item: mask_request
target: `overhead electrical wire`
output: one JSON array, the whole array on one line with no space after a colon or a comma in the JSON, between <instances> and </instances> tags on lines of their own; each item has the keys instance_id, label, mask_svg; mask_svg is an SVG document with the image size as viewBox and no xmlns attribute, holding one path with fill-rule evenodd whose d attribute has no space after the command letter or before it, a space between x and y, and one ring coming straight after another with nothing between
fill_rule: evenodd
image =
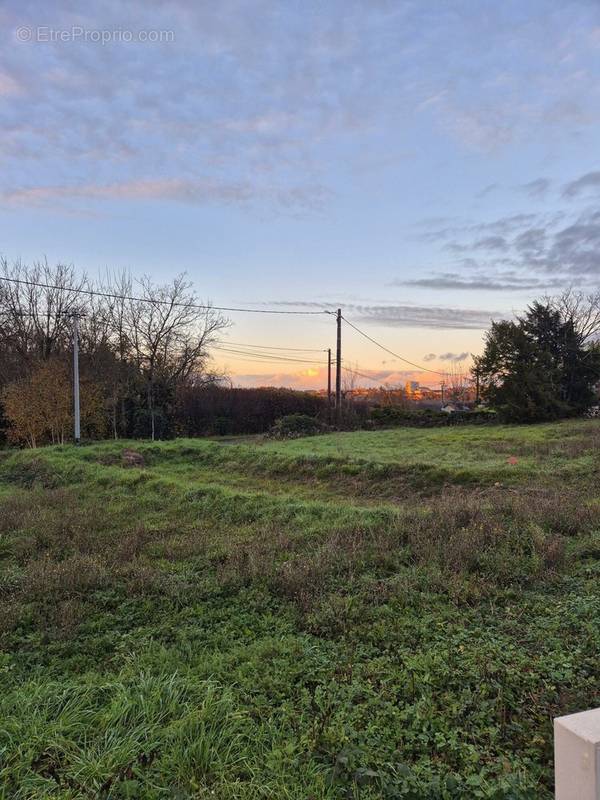
<instances>
[{"instance_id":1,"label":"overhead electrical wire","mask_svg":"<svg viewBox=\"0 0 600 800\"><path fill-rule=\"evenodd\" d=\"M236 342L224 339L222 339L218 342L223 345L236 345L260 349L273 350L278 350L300 352L327 352L327 348L294 348L275 346L270 346L253 344Z\"/></svg>"},{"instance_id":2,"label":"overhead electrical wire","mask_svg":"<svg viewBox=\"0 0 600 800\"><path fill-rule=\"evenodd\" d=\"M231 349L213 345L212 347L221 351L248 356L253 356L253 360L257 360L257 363L280 362L290 363L292 362L310 364L317 364L326 366L329 362L314 360L302 359L291 357L287 357L258 353L254 353L248 350ZM351 367L347 367L342 364L341 367L344 371L372 381L381 385L382 380L369 375ZM331 365L333 367L337 366L335 360L332 360ZM251 347L251 345L241 345L244 347ZM299 348L288 348L292 350L296 350ZM239 359L243 361L249 359Z\"/></svg>"},{"instance_id":3,"label":"overhead electrical wire","mask_svg":"<svg viewBox=\"0 0 600 800\"><path fill-rule=\"evenodd\" d=\"M231 359L232 363L247 363L262 364L266 366L271 365L276 366L278 365L283 367L290 364L290 362L286 360L278 361L267 361L250 356L246 357L235 356ZM296 362L294 363L305 364L309 368L313 362Z\"/></svg>"},{"instance_id":4,"label":"overhead electrical wire","mask_svg":"<svg viewBox=\"0 0 600 800\"><path fill-rule=\"evenodd\" d=\"M0 277L0 281L57 291L66 291L76 294L82 294L117 300L127 300L133 302L144 302L153 305L166 305L171 307L192 308L203 310L211 310L246 313L290 315L310 315L331 314L334 312L328 310L310 311L267 309L253 309L238 307L222 307L208 304L190 303L172 303L166 300L154 300L142 297L123 295L95 290L60 286L29 280L4 277Z\"/></svg>"},{"instance_id":5,"label":"overhead electrical wire","mask_svg":"<svg viewBox=\"0 0 600 800\"><path fill-rule=\"evenodd\" d=\"M345 371L372 381L382 386L383 382L381 378L375 378L357 370L351 367L346 367L342 364L341 368Z\"/></svg>"},{"instance_id":6,"label":"overhead electrical wire","mask_svg":"<svg viewBox=\"0 0 600 800\"><path fill-rule=\"evenodd\" d=\"M326 365L329 362L313 359L304 359L292 357L280 356L266 353L254 352L250 350L245 350L229 348L225 348L218 345L210 345L211 349L213 349L239 356L251 356L256 359L266 362L272 361L275 362L283 362Z\"/></svg>"},{"instance_id":7,"label":"overhead electrical wire","mask_svg":"<svg viewBox=\"0 0 600 800\"><path fill-rule=\"evenodd\" d=\"M365 338L389 354L402 361L420 370L445 377L449 376L447 372L442 372L425 367L409 360L391 350L367 334L342 315L342 319L352 328Z\"/></svg>"}]
</instances>

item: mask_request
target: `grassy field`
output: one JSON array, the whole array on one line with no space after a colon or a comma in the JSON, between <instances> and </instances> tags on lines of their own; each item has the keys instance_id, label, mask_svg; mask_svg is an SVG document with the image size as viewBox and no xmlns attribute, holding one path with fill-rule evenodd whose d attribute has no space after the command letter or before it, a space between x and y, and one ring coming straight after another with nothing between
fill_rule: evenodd
<instances>
[{"instance_id":1,"label":"grassy field","mask_svg":"<svg viewBox=\"0 0 600 800\"><path fill-rule=\"evenodd\" d=\"M128 442L146 459L144 468L122 467L123 442L0 454L0 798L116 798L345 800L467 798L552 798L552 717L600 704L600 423L591 421L527 427L485 427L345 433L290 441L240 444L185 440L158 444Z\"/></svg>"}]
</instances>

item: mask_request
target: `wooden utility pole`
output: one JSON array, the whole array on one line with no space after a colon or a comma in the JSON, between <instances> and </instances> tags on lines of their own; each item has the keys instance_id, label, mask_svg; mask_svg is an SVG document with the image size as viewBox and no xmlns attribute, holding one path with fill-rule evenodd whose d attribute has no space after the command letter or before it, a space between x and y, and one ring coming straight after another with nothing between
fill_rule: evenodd
<instances>
[{"instance_id":1,"label":"wooden utility pole","mask_svg":"<svg viewBox=\"0 0 600 800\"><path fill-rule=\"evenodd\" d=\"M443 380L441 383L441 405L443 408L444 404L444 392L445 384Z\"/></svg>"},{"instance_id":2,"label":"wooden utility pole","mask_svg":"<svg viewBox=\"0 0 600 800\"><path fill-rule=\"evenodd\" d=\"M471 358L472 356L474 366L471 373L475 375L475 382L476 394L474 406L478 406L480 402L480 367L478 361L478 357L471 353Z\"/></svg>"},{"instance_id":3,"label":"wooden utility pole","mask_svg":"<svg viewBox=\"0 0 600 800\"><path fill-rule=\"evenodd\" d=\"M337 328L337 337L336 360L336 393L335 398L336 418L339 423L341 417L341 366L342 362L341 351L341 331L342 315L341 310L339 307L336 314Z\"/></svg>"},{"instance_id":4,"label":"wooden utility pole","mask_svg":"<svg viewBox=\"0 0 600 800\"><path fill-rule=\"evenodd\" d=\"M327 391L328 409L328 414L331 419L331 348L329 348L327 352L328 352L328 376Z\"/></svg>"}]
</instances>

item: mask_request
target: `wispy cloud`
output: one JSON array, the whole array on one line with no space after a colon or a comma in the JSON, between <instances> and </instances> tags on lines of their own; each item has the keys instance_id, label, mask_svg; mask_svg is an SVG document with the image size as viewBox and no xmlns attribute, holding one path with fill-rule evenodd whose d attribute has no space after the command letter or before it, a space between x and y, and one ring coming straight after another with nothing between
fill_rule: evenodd
<instances>
[{"instance_id":1,"label":"wispy cloud","mask_svg":"<svg viewBox=\"0 0 600 800\"><path fill-rule=\"evenodd\" d=\"M146 201L164 200L193 205L212 203L245 204L252 200L267 200L289 209L316 209L327 195L327 190L320 186L270 187L259 187L246 183L230 183L207 177L198 179L165 178L122 181L105 184L90 184L35 186L21 188L5 189L0 192L0 200L4 205L45 207L52 206L58 201L95 201L107 199L125 201L139 200Z\"/></svg>"},{"instance_id":2,"label":"wispy cloud","mask_svg":"<svg viewBox=\"0 0 600 800\"><path fill-rule=\"evenodd\" d=\"M430 222L419 235L424 242L437 243L442 249L458 257L455 263L458 269L431 272L420 278L394 281L394 285L404 285L441 290L510 291L544 291L584 282L588 286L600 286L600 211L593 206L582 211L566 205L551 212L538 213L522 212L480 222L456 222L440 226ZM600 171L593 170L563 185L562 198L571 199L600 189ZM543 178L523 186L535 192L547 190L550 179Z\"/></svg>"},{"instance_id":3,"label":"wispy cloud","mask_svg":"<svg viewBox=\"0 0 600 800\"><path fill-rule=\"evenodd\" d=\"M531 198L542 198L546 196L552 184L552 180L542 177L533 180L521 185L519 188Z\"/></svg>"},{"instance_id":4,"label":"wispy cloud","mask_svg":"<svg viewBox=\"0 0 600 800\"><path fill-rule=\"evenodd\" d=\"M439 290L490 291L494 292L511 291L536 291L556 288L564 284L564 280L556 279L523 277L515 272L498 272L492 269L489 273L481 272L469 275L453 272L434 273L430 277L408 280L399 280L392 282L392 285L403 286L409 286Z\"/></svg>"},{"instance_id":5,"label":"wispy cloud","mask_svg":"<svg viewBox=\"0 0 600 800\"><path fill-rule=\"evenodd\" d=\"M313 369L287 372L282 371L258 373L249 373L233 372L232 381L234 385L246 387L274 386L298 389L323 389L327 384L327 375L324 369ZM403 386L407 381L416 380L422 384L435 386L439 384L440 378L429 373L418 370L406 370L372 369L365 367L360 367L361 375L356 375L354 379L355 385L370 388L381 386L394 387Z\"/></svg>"},{"instance_id":6,"label":"wispy cloud","mask_svg":"<svg viewBox=\"0 0 600 800\"><path fill-rule=\"evenodd\" d=\"M595 192L600 192L600 170L589 172L572 181L567 183L563 188L563 196L567 198L574 198L590 191Z\"/></svg>"},{"instance_id":7,"label":"wispy cloud","mask_svg":"<svg viewBox=\"0 0 600 800\"><path fill-rule=\"evenodd\" d=\"M445 361L460 362L465 361L469 357L469 353L467 351L459 353L448 352L438 355L439 360Z\"/></svg>"},{"instance_id":8,"label":"wispy cloud","mask_svg":"<svg viewBox=\"0 0 600 800\"><path fill-rule=\"evenodd\" d=\"M476 199L483 199L498 190L499 184L495 183L491 183L486 186L476 194Z\"/></svg>"},{"instance_id":9,"label":"wispy cloud","mask_svg":"<svg viewBox=\"0 0 600 800\"><path fill-rule=\"evenodd\" d=\"M355 306L352 311L356 319L387 327L410 327L414 328L480 330L487 328L491 319L498 314L491 311L431 306L387 305L376 306Z\"/></svg>"},{"instance_id":10,"label":"wispy cloud","mask_svg":"<svg viewBox=\"0 0 600 800\"><path fill-rule=\"evenodd\" d=\"M498 316L498 312L485 310L438 306L398 304L362 304L354 302L342 303L344 315L354 322L367 322L385 327L393 327L468 330L482 330L488 327L491 319ZM266 301L265 305L275 305L301 308L330 310L338 307L340 302L313 302L288 300L286 301Z\"/></svg>"},{"instance_id":11,"label":"wispy cloud","mask_svg":"<svg viewBox=\"0 0 600 800\"><path fill-rule=\"evenodd\" d=\"M439 355L432 353L427 354L423 357L423 361L428 362L438 360L442 361L461 362L466 360L469 356L469 352L465 351L460 353L448 352L443 353Z\"/></svg>"}]
</instances>

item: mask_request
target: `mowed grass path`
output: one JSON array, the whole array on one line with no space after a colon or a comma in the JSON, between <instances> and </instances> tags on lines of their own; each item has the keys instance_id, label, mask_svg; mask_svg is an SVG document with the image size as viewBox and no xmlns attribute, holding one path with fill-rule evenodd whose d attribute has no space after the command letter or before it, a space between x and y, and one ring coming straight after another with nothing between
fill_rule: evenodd
<instances>
[{"instance_id":1,"label":"mowed grass path","mask_svg":"<svg viewBox=\"0 0 600 800\"><path fill-rule=\"evenodd\" d=\"M600 698L600 492L599 423L590 421L526 427L415 429L335 434L292 441L231 444L198 440L151 443L116 442L0 454L0 798L180 798L325 800L417 798L550 798L552 794L552 716L598 705ZM123 469L121 458L125 445L141 451L147 464L141 469Z\"/></svg>"}]
</instances>

